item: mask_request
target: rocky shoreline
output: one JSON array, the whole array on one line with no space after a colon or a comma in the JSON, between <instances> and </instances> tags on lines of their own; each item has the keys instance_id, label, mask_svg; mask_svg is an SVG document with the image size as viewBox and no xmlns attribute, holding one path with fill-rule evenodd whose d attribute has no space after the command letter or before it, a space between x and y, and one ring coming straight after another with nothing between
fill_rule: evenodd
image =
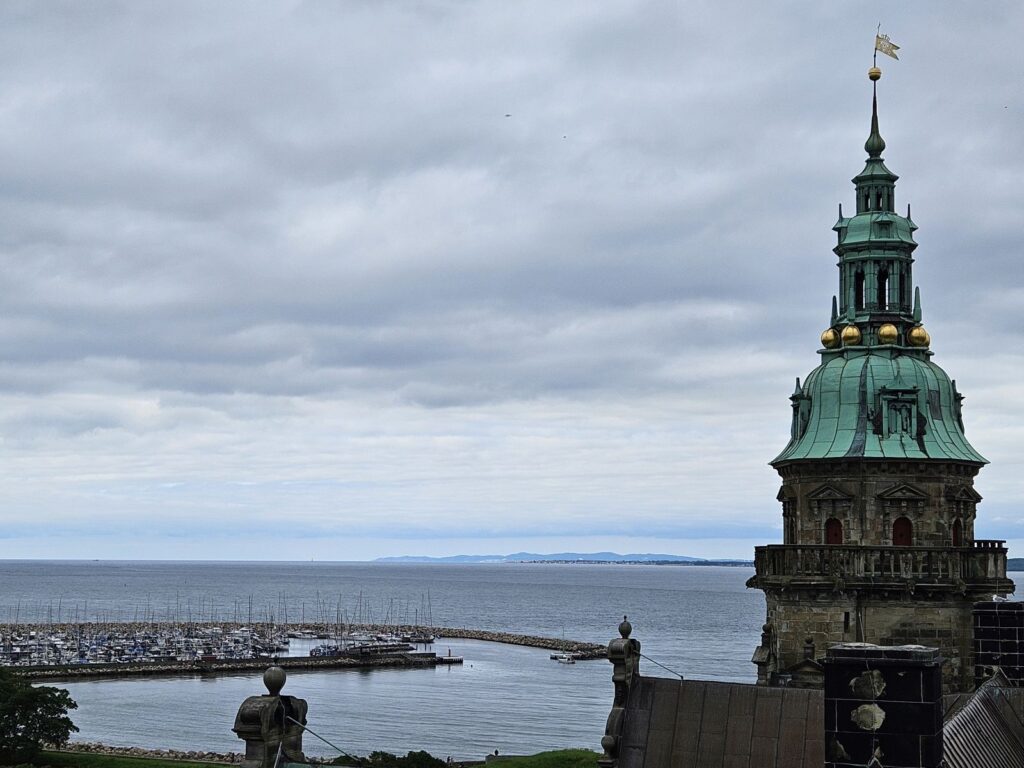
<instances>
[{"instance_id":1,"label":"rocky shoreline","mask_svg":"<svg viewBox=\"0 0 1024 768\"><path fill-rule=\"evenodd\" d=\"M76 753L99 754L120 757L203 763L211 765L238 765L244 760L244 754L235 752L223 753L208 751L191 751L147 749L136 747L127 747L111 746L96 742L70 742L58 750L48 750L59 753ZM481 760L459 760L451 764L463 768L482 765L487 761ZM312 765L326 765L331 763L334 758L307 756L308 763Z\"/></svg>"},{"instance_id":2,"label":"rocky shoreline","mask_svg":"<svg viewBox=\"0 0 1024 768\"><path fill-rule=\"evenodd\" d=\"M244 757L242 753L222 753L202 751L154 750L135 747L126 747L110 746L95 742L70 742L59 750L53 750L68 753L88 753L140 758L200 762L225 765L241 763Z\"/></svg>"}]
</instances>

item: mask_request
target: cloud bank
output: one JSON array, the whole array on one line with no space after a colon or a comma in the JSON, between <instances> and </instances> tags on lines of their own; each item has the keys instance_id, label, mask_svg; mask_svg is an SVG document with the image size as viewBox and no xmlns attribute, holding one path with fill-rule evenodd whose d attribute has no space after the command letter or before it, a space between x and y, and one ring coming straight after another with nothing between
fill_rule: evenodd
<instances>
[{"instance_id":1,"label":"cloud bank","mask_svg":"<svg viewBox=\"0 0 1024 768\"><path fill-rule=\"evenodd\" d=\"M871 100L865 75L877 16L901 47L902 62L883 61L881 124L901 206L910 200L919 229L916 273L937 358L965 393L968 436L993 463L981 473L978 535L1024 541L1020 325L1024 304L1019 257L1024 65L1016 51L1024 10L1015 3L988 3L984 15L955 3L930 4L928 17L883 3L771 8L755 3L576 2L371 2L6 4L0 12L0 510L0 556L301 558L350 559L408 553L643 547L700 555L747 556L753 543L781 538L776 475L766 464L786 443L793 378L810 372L837 280L831 228L839 200L853 205L850 178L861 169Z\"/></svg>"}]
</instances>

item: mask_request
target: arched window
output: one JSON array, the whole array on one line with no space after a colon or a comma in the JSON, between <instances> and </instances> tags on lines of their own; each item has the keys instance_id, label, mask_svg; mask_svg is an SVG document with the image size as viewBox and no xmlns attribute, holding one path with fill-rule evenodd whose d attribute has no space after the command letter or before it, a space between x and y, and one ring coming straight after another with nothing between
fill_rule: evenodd
<instances>
[{"instance_id":1,"label":"arched window","mask_svg":"<svg viewBox=\"0 0 1024 768\"><path fill-rule=\"evenodd\" d=\"M893 529L892 542L894 546L911 546L913 541L912 523L907 517L898 517L893 524Z\"/></svg>"},{"instance_id":2,"label":"arched window","mask_svg":"<svg viewBox=\"0 0 1024 768\"><path fill-rule=\"evenodd\" d=\"M855 309L860 310L864 309L864 299L865 277L863 271L857 271L854 277L855 299Z\"/></svg>"},{"instance_id":3,"label":"arched window","mask_svg":"<svg viewBox=\"0 0 1024 768\"><path fill-rule=\"evenodd\" d=\"M843 531L841 521L835 518L829 518L825 524L825 541L826 545L843 545Z\"/></svg>"},{"instance_id":4,"label":"arched window","mask_svg":"<svg viewBox=\"0 0 1024 768\"><path fill-rule=\"evenodd\" d=\"M963 547L962 521L958 518L954 522L952 526L952 547Z\"/></svg>"}]
</instances>

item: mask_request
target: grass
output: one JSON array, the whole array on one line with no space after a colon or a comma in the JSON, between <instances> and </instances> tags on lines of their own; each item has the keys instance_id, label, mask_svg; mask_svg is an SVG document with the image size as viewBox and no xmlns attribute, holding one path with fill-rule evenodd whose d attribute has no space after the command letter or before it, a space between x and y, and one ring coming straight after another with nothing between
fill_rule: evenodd
<instances>
[{"instance_id":1,"label":"grass","mask_svg":"<svg viewBox=\"0 0 1024 768\"><path fill-rule=\"evenodd\" d=\"M54 768L197 768L201 766L210 766L210 763L155 758L135 757L78 752L67 752L45 751L33 762L37 766L50 766Z\"/></svg>"},{"instance_id":2,"label":"grass","mask_svg":"<svg viewBox=\"0 0 1024 768\"><path fill-rule=\"evenodd\" d=\"M599 755L595 752L584 749L572 749L541 753L536 755L524 757L512 757L491 763L494 768L596 768Z\"/></svg>"}]
</instances>

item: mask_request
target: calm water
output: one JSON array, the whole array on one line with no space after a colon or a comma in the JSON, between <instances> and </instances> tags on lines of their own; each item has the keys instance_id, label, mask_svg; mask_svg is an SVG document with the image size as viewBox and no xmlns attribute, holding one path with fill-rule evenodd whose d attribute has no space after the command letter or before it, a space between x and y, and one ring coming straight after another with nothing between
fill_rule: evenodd
<instances>
[{"instance_id":1,"label":"calm water","mask_svg":"<svg viewBox=\"0 0 1024 768\"><path fill-rule=\"evenodd\" d=\"M622 614L628 614L646 655L690 678L752 681L751 657L764 617L764 596L743 586L753 569L708 567L520 564L482 565L62 562L0 561L0 619L88 618L131 620L135 617L248 619L250 600L254 619L316 617L412 618L430 606L434 624L561 637L604 643L613 637ZM464 667L417 670L338 671L293 673L284 691L309 700L309 726L348 752L427 750L440 756L479 757L486 752L521 753L570 746L598 747L611 701L610 665L605 660L564 666L550 660L546 651L479 642L439 641L434 650L466 656ZM230 730L237 707L246 696L263 692L258 675L62 683L81 707L73 715L82 739L129 746L230 751L242 745ZM332 749L307 736L305 743L309 754L335 755ZM644 674L669 674L645 660ZM1024 574L1013 574L1024 592Z\"/></svg>"}]
</instances>

